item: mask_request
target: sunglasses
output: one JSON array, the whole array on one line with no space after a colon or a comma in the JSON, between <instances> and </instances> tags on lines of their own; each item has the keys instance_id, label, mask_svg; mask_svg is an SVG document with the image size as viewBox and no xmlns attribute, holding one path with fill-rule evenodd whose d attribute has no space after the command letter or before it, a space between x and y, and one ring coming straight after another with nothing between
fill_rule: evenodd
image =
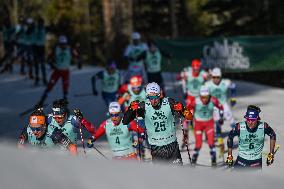
<instances>
[{"instance_id":1,"label":"sunglasses","mask_svg":"<svg viewBox=\"0 0 284 189\"><path fill-rule=\"evenodd\" d=\"M220 79L222 77L216 76L211 77L214 79Z\"/></svg>"},{"instance_id":2,"label":"sunglasses","mask_svg":"<svg viewBox=\"0 0 284 189\"><path fill-rule=\"evenodd\" d=\"M58 115L54 115L53 118L56 119L63 119L65 117L60 115L61 116Z\"/></svg>"},{"instance_id":3,"label":"sunglasses","mask_svg":"<svg viewBox=\"0 0 284 189\"><path fill-rule=\"evenodd\" d=\"M34 132L39 132L43 130L43 128L41 127L30 127L30 129Z\"/></svg>"},{"instance_id":4,"label":"sunglasses","mask_svg":"<svg viewBox=\"0 0 284 189\"><path fill-rule=\"evenodd\" d=\"M158 95L156 96L147 96L147 99L151 100L155 100L160 98L160 96Z\"/></svg>"},{"instance_id":5,"label":"sunglasses","mask_svg":"<svg viewBox=\"0 0 284 189\"><path fill-rule=\"evenodd\" d=\"M141 90L141 87L131 87L133 91L136 91Z\"/></svg>"},{"instance_id":6,"label":"sunglasses","mask_svg":"<svg viewBox=\"0 0 284 189\"><path fill-rule=\"evenodd\" d=\"M258 120L259 119L248 119L247 117L246 121L250 122L254 122Z\"/></svg>"},{"instance_id":7,"label":"sunglasses","mask_svg":"<svg viewBox=\"0 0 284 189\"><path fill-rule=\"evenodd\" d=\"M119 113L117 114L110 114L110 117L120 117L121 114Z\"/></svg>"}]
</instances>

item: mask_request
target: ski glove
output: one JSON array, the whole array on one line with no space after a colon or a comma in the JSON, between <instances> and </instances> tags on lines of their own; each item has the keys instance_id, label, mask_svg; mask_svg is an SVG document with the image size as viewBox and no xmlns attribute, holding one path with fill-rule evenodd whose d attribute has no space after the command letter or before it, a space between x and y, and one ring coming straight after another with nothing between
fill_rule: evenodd
<instances>
[{"instance_id":1,"label":"ski glove","mask_svg":"<svg viewBox=\"0 0 284 189\"><path fill-rule=\"evenodd\" d=\"M83 115L81 111L79 110L81 109L75 108L74 111L74 115L80 120L84 119L83 118Z\"/></svg>"},{"instance_id":2,"label":"ski glove","mask_svg":"<svg viewBox=\"0 0 284 189\"><path fill-rule=\"evenodd\" d=\"M138 148L138 141L136 139L132 144L132 145L134 148Z\"/></svg>"},{"instance_id":3,"label":"ski glove","mask_svg":"<svg viewBox=\"0 0 284 189\"><path fill-rule=\"evenodd\" d=\"M230 102L231 107L234 107L236 104L236 98L232 98L231 97Z\"/></svg>"},{"instance_id":4,"label":"ski glove","mask_svg":"<svg viewBox=\"0 0 284 189\"><path fill-rule=\"evenodd\" d=\"M173 107L174 111L181 112L183 110L183 106L182 103L176 103L176 105L175 103Z\"/></svg>"},{"instance_id":5,"label":"ski glove","mask_svg":"<svg viewBox=\"0 0 284 189\"><path fill-rule=\"evenodd\" d=\"M130 106L133 111L140 109L139 108L139 101L134 101L132 102L131 102Z\"/></svg>"},{"instance_id":6,"label":"ski glove","mask_svg":"<svg viewBox=\"0 0 284 189\"><path fill-rule=\"evenodd\" d=\"M231 167L231 165L232 167L234 162L233 161L233 156L232 155L228 155L226 162L227 165Z\"/></svg>"},{"instance_id":7,"label":"ski glove","mask_svg":"<svg viewBox=\"0 0 284 189\"><path fill-rule=\"evenodd\" d=\"M66 136L63 134L61 129L55 128L52 134L51 133L51 138L54 143L64 147L65 148L66 148L72 143L70 139Z\"/></svg>"},{"instance_id":8,"label":"ski glove","mask_svg":"<svg viewBox=\"0 0 284 189\"><path fill-rule=\"evenodd\" d=\"M267 157L267 163L266 161L268 167L269 166L274 162L274 154L273 153L269 153Z\"/></svg>"},{"instance_id":9,"label":"ski glove","mask_svg":"<svg viewBox=\"0 0 284 189\"><path fill-rule=\"evenodd\" d=\"M93 148L95 140L95 138L94 137L90 137L87 141L87 147L89 148Z\"/></svg>"}]
</instances>

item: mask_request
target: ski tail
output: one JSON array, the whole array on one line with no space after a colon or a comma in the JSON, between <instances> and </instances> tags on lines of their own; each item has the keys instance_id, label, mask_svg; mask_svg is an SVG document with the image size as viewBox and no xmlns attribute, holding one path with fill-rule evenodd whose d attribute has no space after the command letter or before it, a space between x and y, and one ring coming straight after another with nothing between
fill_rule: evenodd
<instances>
[{"instance_id":1,"label":"ski tail","mask_svg":"<svg viewBox=\"0 0 284 189\"><path fill-rule=\"evenodd\" d=\"M20 113L19 116L22 117L28 114L33 112L35 110L39 108L39 105L36 105L31 108L28 108L28 109ZM40 107L44 108L48 106L48 104L44 104Z\"/></svg>"}]
</instances>

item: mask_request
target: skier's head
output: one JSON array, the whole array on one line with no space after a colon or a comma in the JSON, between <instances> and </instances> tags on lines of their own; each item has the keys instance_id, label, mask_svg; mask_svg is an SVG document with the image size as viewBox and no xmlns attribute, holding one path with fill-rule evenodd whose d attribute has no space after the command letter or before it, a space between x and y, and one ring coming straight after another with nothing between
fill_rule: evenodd
<instances>
[{"instance_id":1,"label":"skier's head","mask_svg":"<svg viewBox=\"0 0 284 189\"><path fill-rule=\"evenodd\" d=\"M136 32L133 32L131 36L131 37L133 41L134 46L135 45L139 45L141 37L140 33Z\"/></svg>"},{"instance_id":2,"label":"skier's head","mask_svg":"<svg viewBox=\"0 0 284 189\"><path fill-rule=\"evenodd\" d=\"M111 121L116 125L120 124L120 122L122 118L121 106L120 105L118 102L111 102L109 106L109 114L111 118Z\"/></svg>"},{"instance_id":3,"label":"skier's head","mask_svg":"<svg viewBox=\"0 0 284 189\"><path fill-rule=\"evenodd\" d=\"M66 48L67 44L68 44L68 40L66 36L64 35L60 35L58 39L58 41L60 48Z\"/></svg>"},{"instance_id":4,"label":"skier's head","mask_svg":"<svg viewBox=\"0 0 284 189\"><path fill-rule=\"evenodd\" d=\"M159 105L161 100L161 91L160 87L157 83L153 82L149 83L146 87L146 90L147 98L150 102L153 107L154 107Z\"/></svg>"},{"instance_id":5,"label":"skier's head","mask_svg":"<svg viewBox=\"0 0 284 189\"><path fill-rule=\"evenodd\" d=\"M155 53L157 49L157 47L154 41L153 40L149 40L147 44L149 48L149 50L151 53Z\"/></svg>"},{"instance_id":6,"label":"skier's head","mask_svg":"<svg viewBox=\"0 0 284 189\"><path fill-rule=\"evenodd\" d=\"M210 98L210 94L209 90L207 86L203 85L202 87L201 85L200 92L200 98L203 104L207 104L209 102Z\"/></svg>"},{"instance_id":7,"label":"skier's head","mask_svg":"<svg viewBox=\"0 0 284 189\"><path fill-rule=\"evenodd\" d=\"M201 66L201 64L200 60L196 59L193 59L191 65L192 71L197 74L199 74Z\"/></svg>"},{"instance_id":8,"label":"skier's head","mask_svg":"<svg viewBox=\"0 0 284 189\"><path fill-rule=\"evenodd\" d=\"M45 23L44 19L41 17L40 16L37 20L37 26L39 27L43 27Z\"/></svg>"},{"instance_id":9,"label":"skier's head","mask_svg":"<svg viewBox=\"0 0 284 189\"><path fill-rule=\"evenodd\" d=\"M46 130L46 117L42 109L40 108L36 110L30 115L29 122L29 127L32 131L35 137L38 138L42 137L45 134Z\"/></svg>"},{"instance_id":10,"label":"skier's head","mask_svg":"<svg viewBox=\"0 0 284 189\"><path fill-rule=\"evenodd\" d=\"M53 102L53 106L52 111L53 117L60 127L61 126L64 124L65 120L68 115L69 110L68 109L68 101L64 99L58 99L60 100L56 100Z\"/></svg>"},{"instance_id":11,"label":"skier's head","mask_svg":"<svg viewBox=\"0 0 284 189\"><path fill-rule=\"evenodd\" d=\"M142 76L138 75L134 76L133 75L130 79L130 83L131 89L132 90L134 94L139 94L141 92L142 88L142 83L143 81Z\"/></svg>"},{"instance_id":12,"label":"skier's head","mask_svg":"<svg viewBox=\"0 0 284 189\"><path fill-rule=\"evenodd\" d=\"M117 63L113 60L109 60L107 64L107 71L109 74L113 74L115 71L117 67L116 64Z\"/></svg>"},{"instance_id":13,"label":"skier's head","mask_svg":"<svg viewBox=\"0 0 284 189\"><path fill-rule=\"evenodd\" d=\"M255 105L249 105L247 108L247 109L246 113L244 117L246 120L246 124L247 122L248 127L252 128L256 126L258 121L259 120L260 120L259 114L261 111L259 107Z\"/></svg>"},{"instance_id":14,"label":"skier's head","mask_svg":"<svg viewBox=\"0 0 284 189\"><path fill-rule=\"evenodd\" d=\"M221 81L222 73L220 68L216 67L211 71L212 79L213 83L217 85L219 85L220 81Z\"/></svg>"}]
</instances>

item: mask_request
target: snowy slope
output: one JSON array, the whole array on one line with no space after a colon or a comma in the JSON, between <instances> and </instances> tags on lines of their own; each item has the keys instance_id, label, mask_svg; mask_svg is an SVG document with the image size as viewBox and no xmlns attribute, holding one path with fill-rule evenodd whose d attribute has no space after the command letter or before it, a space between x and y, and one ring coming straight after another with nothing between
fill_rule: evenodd
<instances>
[{"instance_id":1,"label":"snowy slope","mask_svg":"<svg viewBox=\"0 0 284 189\"><path fill-rule=\"evenodd\" d=\"M0 76L0 139L3 143L0 147L1 152L0 159L1 165L0 188L35 188L42 183L42 188L51 188L51 186L58 188L93 188L97 185L106 188L114 187L123 188L143 188L147 187L172 188L176 186L184 187L191 185L195 188L205 188L206 185L212 188L226 187L236 178L244 184L244 181L248 182L247 188L252 188L256 183L253 179L249 181L244 173L234 176L227 175L228 171L224 173L219 170L217 174L205 167L198 167L193 170L189 168L169 168L147 165L143 166L134 164L128 164L106 161L102 161L104 158L92 149L87 150L88 159L82 158L82 149L79 159L70 158L57 154L39 154L34 152L22 153L13 149L16 139L27 120L27 117L21 118L17 115L38 101L45 87L33 87L33 82L22 76L5 74ZM245 82L237 82L238 90L238 100L236 108L234 110L234 116L237 121L242 121L247 104L257 104L262 108L261 118L269 123L275 130L277 134L277 143L283 147L284 128L281 123L283 115L282 108L284 105L284 90ZM90 77L101 68L88 67L81 70L72 69L71 82L69 98L71 109L79 106L87 119L93 122L96 126L107 117L105 113L106 108L100 96L73 97L76 94L91 93ZM262 188L266 188L272 185L279 189L283 181L282 177L284 168L283 150L281 148L277 153L274 165L268 168L264 166L262 173L257 173L259 182L256 187ZM176 98L181 98L181 91L179 87L173 84L170 73L163 75L166 79L167 91L168 96ZM210 165L209 149L206 143L204 143L198 163ZM56 86L50 95L47 102L51 105L53 99L62 97L61 84L61 80ZM97 147L110 158L111 156L106 142L102 139L97 143ZM191 132L190 139L191 144L190 148L194 149L194 140ZM183 151L182 155L185 163L187 163L187 153ZM4 145L8 141L12 142L12 149ZM178 129L179 143L181 140L181 131ZM265 151L268 151L268 142L265 143ZM240 186L230 184L230 188L235 188ZM226 124L223 129L229 130L229 126ZM174 93L173 87L176 87L178 92ZM210 179L206 183L202 178ZM46 109L48 113L51 106ZM26 182L24 186L20 183ZM12 180L18 179L13 183ZM130 179L129 183L125 181Z\"/></svg>"}]
</instances>

